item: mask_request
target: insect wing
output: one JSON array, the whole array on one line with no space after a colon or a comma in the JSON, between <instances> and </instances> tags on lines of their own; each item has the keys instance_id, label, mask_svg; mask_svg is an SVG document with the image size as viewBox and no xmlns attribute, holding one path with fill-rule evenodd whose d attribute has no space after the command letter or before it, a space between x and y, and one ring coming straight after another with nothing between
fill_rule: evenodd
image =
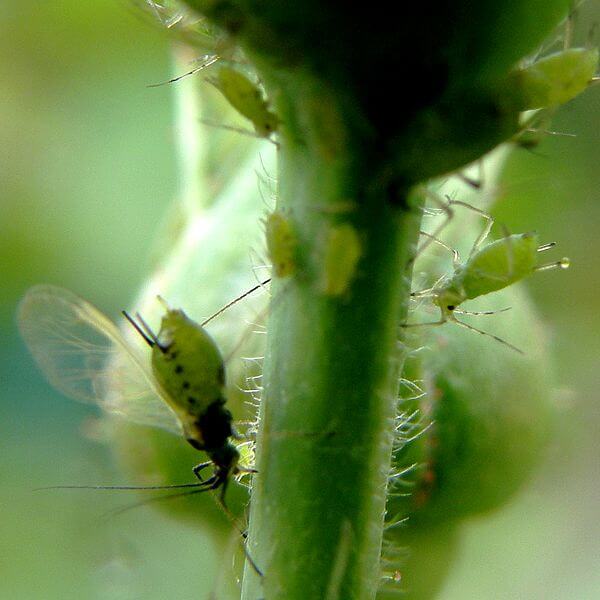
<instances>
[{"instance_id":1,"label":"insect wing","mask_svg":"<svg viewBox=\"0 0 600 600\"><path fill-rule=\"evenodd\" d=\"M161 392L148 369L144 365L144 355L125 340L116 325L92 305L67 290L49 285L40 285L30 289L21 302L18 311L18 325L23 338L40 368L50 383L59 391L69 397L80 401L97 403L106 411L143 425L149 425L163 428L177 434L181 434L181 427L178 419L161 397Z\"/></svg>"}]
</instances>

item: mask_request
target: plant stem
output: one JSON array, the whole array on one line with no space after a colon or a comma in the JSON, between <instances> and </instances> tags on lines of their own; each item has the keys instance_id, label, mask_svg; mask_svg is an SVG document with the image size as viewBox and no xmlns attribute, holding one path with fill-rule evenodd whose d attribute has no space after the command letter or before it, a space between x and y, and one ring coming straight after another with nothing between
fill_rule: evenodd
<instances>
[{"instance_id":1,"label":"plant stem","mask_svg":"<svg viewBox=\"0 0 600 600\"><path fill-rule=\"evenodd\" d=\"M274 282L264 374L264 398L261 405L256 478L253 487L248 550L265 574L261 580L247 568L242 598L328 598L373 598L377 590L386 487L391 455L401 353L397 350L399 324L406 314L410 284L410 261L419 232L420 210L407 193L398 195L392 181L386 180L387 166L381 159L377 144L323 86L295 72L293 78L277 82L278 112L284 124L280 140L278 209L288 215L299 237L298 270L294 276ZM327 296L319 288L323 250L328 228L342 222L355 228L363 250L355 276L342 296Z\"/></svg>"}]
</instances>

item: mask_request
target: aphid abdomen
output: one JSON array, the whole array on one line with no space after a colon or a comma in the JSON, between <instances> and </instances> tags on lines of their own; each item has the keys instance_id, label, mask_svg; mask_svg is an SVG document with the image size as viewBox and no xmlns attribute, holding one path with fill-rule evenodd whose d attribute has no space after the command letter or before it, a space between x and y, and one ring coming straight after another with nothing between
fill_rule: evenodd
<instances>
[{"instance_id":1,"label":"aphid abdomen","mask_svg":"<svg viewBox=\"0 0 600 600\"><path fill-rule=\"evenodd\" d=\"M510 89L516 106L521 111L549 107L563 104L574 98L588 87L595 73L598 63L598 49L571 48L553 54L543 58L526 67L514 70L509 77L506 89Z\"/></svg>"},{"instance_id":2,"label":"aphid abdomen","mask_svg":"<svg viewBox=\"0 0 600 600\"><path fill-rule=\"evenodd\" d=\"M192 423L202 416L213 403L223 402L224 394L224 366L221 354L215 342L201 326L186 317L182 311L169 311L163 319L158 337L158 343L152 349L152 367L155 376L165 393L165 399L176 413L184 425Z\"/></svg>"},{"instance_id":3,"label":"aphid abdomen","mask_svg":"<svg viewBox=\"0 0 600 600\"><path fill-rule=\"evenodd\" d=\"M270 111L267 103L263 97L260 89L242 73L235 69L223 66L218 73L216 86L235 109L242 115L252 121L257 134L262 137L267 137L276 130L279 122L277 115Z\"/></svg>"},{"instance_id":4,"label":"aphid abdomen","mask_svg":"<svg viewBox=\"0 0 600 600\"><path fill-rule=\"evenodd\" d=\"M363 252L359 236L355 228L349 223L342 223L327 227L323 241L322 270L319 285L323 293L329 296L339 296L346 293L357 273L357 268Z\"/></svg>"},{"instance_id":5,"label":"aphid abdomen","mask_svg":"<svg viewBox=\"0 0 600 600\"><path fill-rule=\"evenodd\" d=\"M294 274L296 267L297 237L293 226L289 218L285 216L279 211L270 213L266 221L266 241L269 254L273 267L274 274L278 277L286 277Z\"/></svg>"},{"instance_id":6,"label":"aphid abdomen","mask_svg":"<svg viewBox=\"0 0 600 600\"><path fill-rule=\"evenodd\" d=\"M491 243L477 252L469 259L453 282L455 287L460 288L464 295L465 299L472 299L504 288L530 275L535 269L537 262L538 236L534 232L521 234L514 234Z\"/></svg>"}]
</instances>

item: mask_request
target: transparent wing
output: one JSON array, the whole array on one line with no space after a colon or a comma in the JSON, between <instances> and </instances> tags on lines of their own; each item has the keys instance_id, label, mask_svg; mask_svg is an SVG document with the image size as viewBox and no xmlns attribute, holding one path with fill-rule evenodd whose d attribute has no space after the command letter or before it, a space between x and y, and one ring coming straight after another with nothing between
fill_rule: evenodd
<instances>
[{"instance_id":1,"label":"transparent wing","mask_svg":"<svg viewBox=\"0 0 600 600\"><path fill-rule=\"evenodd\" d=\"M49 285L39 285L30 289L20 303L17 319L20 331L31 353L48 380L55 388L67 396L80 401L97 403L105 410L140 424L160 427L181 435L181 425L176 416L161 397L161 392L148 368L144 366L149 358L126 341L115 324L92 305L67 290Z\"/></svg>"}]
</instances>

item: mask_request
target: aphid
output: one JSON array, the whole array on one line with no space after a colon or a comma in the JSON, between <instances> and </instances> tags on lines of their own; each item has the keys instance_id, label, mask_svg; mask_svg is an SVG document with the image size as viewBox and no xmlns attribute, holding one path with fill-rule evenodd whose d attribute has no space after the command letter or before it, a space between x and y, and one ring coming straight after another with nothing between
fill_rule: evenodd
<instances>
[{"instance_id":1,"label":"aphid","mask_svg":"<svg viewBox=\"0 0 600 600\"><path fill-rule=\"evenodd\" d=\"M224 96L231 105L242 115L251 121L258 137L268 138L277 131L280 121L277 115L271 111L267 102L258 86L239 71L230 67L224 66L219 69L217 77L208 79Z\"/></svg>"},{"instance_id":2,"label":"aphid","mask_svg":"<svg viewBox=\"0 0 600 600\"><path fill-rule=\"evenodd\" d=\"M156 335L138 313L135 318L123 313L151 349L151 369L145 354L126 341L116 325L91 304L65 289L48 285L38 285L29 290L21 302L18 311L18 322L21 333L30 351L48 380L55 388L71 398L100 404L105 410L141 424L157 426L183 436L195 448L206 452L210 460L192 468L203 491L221 488L221 503L231 477L255 471L240 464L240 452L230 438L240 439L233 425L231 412L225 407L225 365L218 347L203 326L225 308L200 324L192 320L181 310L167 309ZM208 466L214 466L214 474L204 481L199 473ZM240 299L255 290L257 286L243 295Z\"/></svg>"},{"instance_id":3,"label":"aphid","mask_svg":"<svg viewBox=\"0 0 600 600\"><path fill-rule=\"evenodd\" d=\"M535 232L509 235L479 248L484 239L480 236L467 261L461 264L458 253L454 250L454 272L441 280L431 288L413 293L412 297L431 297L433 302L441 311L440 320L432 323L413 323L403 325L407 328L422 325L442 325L449 320L476 332L490 336L517 351L522 351L498 337L478 329L457 319L455 314L473 314L480 315L491 314L501 311L470 312L457 309L463 302L500 290L517 282L537 271L558 268L566 269L570 262L565 258L555 262L541 265L537 265L537 253L542 252L554 247L555 242L539 245L538 236Z\"/></svg>"},{"instance_id":4,"label":"aphid","mask_svg":"<svg viewBox=\"0 0 600 600\"><path fill-rule=\"evenodd\" d=\"M569 48L542 58L527 66L513 70L509 77L508 84L515 108L520 111L552 107L564 104L578 95L586 89L592 81L597 68L599 55L597 49Z\"/></svg>"},{"instance_id":5,"label":"aphid","mask_svg":"<svg viewBox=\"0 0 600 600\"><path fill-rule=\"evenodd\" d=\"M573 6L565 22L563 41L563 49L512 70L508 77L505 88L512 100L513 107L520 111L536 109L553 109L571 100L581 93L594 81L599 59L598 49L576 48L571 47L575 14Z\"/></svg>"},{"instance_id":6,"label":"aphid","mask_svg":"<svg viewBox=\"0 0 600 600\"><path fill-rule=\"evenodd\" d=\"M268 251L275 275L282 278L292 275L296 270L297 237L293 225L289 219L278 210L269 214L266 220L266 239Z\"/></svg>"},{"instance_id":7,"label":"aphid","mask_svg":"<svg viewBox=\"0 0 600 600\"><path fill-rule=\"evenodd\" d=\"M348 223L329 226L324 237L323 254L321 258L322 269L321 273L320 288L325 295L338 296L345 293L356 275L357 266L363 252L361 242L355 228Z\"/></svg>"}]
</instances>

